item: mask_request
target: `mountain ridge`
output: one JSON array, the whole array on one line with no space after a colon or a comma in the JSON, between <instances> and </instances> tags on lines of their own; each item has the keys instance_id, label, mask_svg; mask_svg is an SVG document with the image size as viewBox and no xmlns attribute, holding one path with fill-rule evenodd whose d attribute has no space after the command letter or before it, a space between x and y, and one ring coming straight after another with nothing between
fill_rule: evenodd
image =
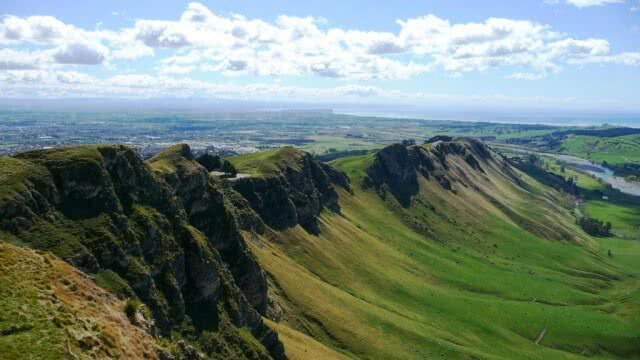
<instances>
[{"instance_id":1,"label":"mountain ridge","mask_svg":"<svg viewBox=\"0 0 640 360\"><path fill-rule=\"evenodd\" d=\"M593 254L595 244L574 222L570 203L557 200L572 195L556 191L523 172L479 140L441 136L420 144L393 144L373 154L338 159L326 165L306 153L290 147L228 158L244 176L225 180L207 173L185 144L172 145L145 162L125 146L101 145L34 151L0 159L0 234L7 242L51 252L95 277L96 283L122 298L139 297L151 311L160 340L177 358L294 358L319 357L408 358L438 354L456 357L538 358L538 352L552 358L578 357L579 352L621 358L640 350L621 334L632 331L636 323L630 319L626 326L600 309L620 307L614 295L621 284L633 284L632 275ZM582 341L598 334L597 329L577 330L558 320L570 315L589 323L597 321L615 330L591 345ZM490 325L464 311L470 304L484 308L498 320ZM540 322L546 319L550 334L534 345ZM526 322L514 321L524 315Z\"/></svg>"}]
</instances>

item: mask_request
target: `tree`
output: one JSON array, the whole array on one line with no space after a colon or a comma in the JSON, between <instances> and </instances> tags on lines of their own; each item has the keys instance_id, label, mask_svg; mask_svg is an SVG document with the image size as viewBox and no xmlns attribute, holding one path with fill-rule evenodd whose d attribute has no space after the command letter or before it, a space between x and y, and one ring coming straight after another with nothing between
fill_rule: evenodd
<instances>
[{"instance_id":1,"label":"tree","mask_svg":"<svg viewBox=\"0 0 640 360\"><path fill-rule=\"evenodd\" d=\"M237 172L237 171L233 164L230 162L226 160L223 160L223 162L222 171L226 174L233 176L236 176Z\"/></svg>"},{"instance_id":2,"label":"tree","mask_svg":"<svg viewBox=\"0 0 640 360\"><path fill-rule=\"evenodd\" d=\"M565 169L566 171L565 166L566 165L561 165L560 168L561 173L565 173Z\"/></svg>"},{"instance_id":3,"label":"tree","mask_svg":"<svg viewBox=\"0 0 640 360\"><path fill-rule=\"evenodd\" d=\"M209 171L213 171L218 170L220 169L222 165L220 157L217 155L212 155L208 153L206 153L198 158L197 157L197 162L201 164L203 166Z\"/></svg>"},{"instance_id":4,"label":"tree","mask_svg":"<svg viewBox=\"0 0 640 360\"><path fill-rule=\"evenodd\" d=\"M578 223L584 231L590 235L595 236L610 236L611 223L605 223L599 220L585 216L579 219Z\"/></svg>"}]
</instances>

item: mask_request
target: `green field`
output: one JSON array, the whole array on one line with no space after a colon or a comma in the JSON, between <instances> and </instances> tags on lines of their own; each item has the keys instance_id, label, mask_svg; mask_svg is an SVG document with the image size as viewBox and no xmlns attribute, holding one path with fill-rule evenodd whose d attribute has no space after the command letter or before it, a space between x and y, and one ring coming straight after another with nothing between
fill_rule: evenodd
<instances>
[{"instance_id":1,"label":"green field","mask_svg":"<svg viewBox=\"0 0 640 360\"><path fill-rule=\"evenodd\" d=\"M613 137L578 136L574 135L563 141L560 150L562 152L591 160L598 163L605 161L611 164L636 163L640 162L640 135L632 135Z\"/></svg>"},{"instance_id":2,"label":"green field","mask_svg":"<svg viewBox=\"0 0 640 360\"><path fill-rule=\"evenodd\" d=\"M304 150L313 154L322 155L333 152L339 152L359 150L369 150L381 148L382 145L370 142L365 139L348 138L344 137L330 136L312 136L308 138L314 141L301 147Z\"/></svg>"}]
</instances>

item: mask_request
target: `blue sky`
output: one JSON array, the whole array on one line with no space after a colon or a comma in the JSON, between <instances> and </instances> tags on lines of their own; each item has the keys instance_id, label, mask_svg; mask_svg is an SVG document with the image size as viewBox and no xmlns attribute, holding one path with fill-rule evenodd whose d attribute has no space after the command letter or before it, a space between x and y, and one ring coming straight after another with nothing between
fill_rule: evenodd
<instances>
[{"instance_id":1,"label":"blue sky","mask_svg":"<svg viewBox=\"0 0 640 360\"><path fill-rule=\"evenodd\" d=\"M522 109L568 109L588 111L640 112L640 0L417 1L220 1L184 2L120 1L100 2L52 1L3 1L0 10L0 90L4 97L122 97L126 98L181 97L293 101L331 103L388 104L419 106L447 106Z\"/></svg>"}]
</instances>

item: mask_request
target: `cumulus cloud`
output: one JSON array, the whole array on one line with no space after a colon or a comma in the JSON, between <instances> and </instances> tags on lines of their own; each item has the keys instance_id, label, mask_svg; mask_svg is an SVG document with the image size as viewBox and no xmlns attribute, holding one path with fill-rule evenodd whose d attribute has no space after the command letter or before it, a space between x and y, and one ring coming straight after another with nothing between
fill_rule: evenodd
<instances>
[{"instance_id":1,"label":"cumulus cloud","mask_svg":"<svg viewBox=\"0 0 640 360\"><path fill-rule=\"evenodd\" d=\"M180 31L180 27L174 26L172 22L149 20L141 20L136 23L136 31L137 29L136 39L141 41L147 46L151 47L176 49L188 46L192 43L187 38L188 34L184 31Z\"/></svg>"},{"instance_id":2,"label":"cumulus cloud","mask_svg":"<svg viewBox=\"0 0 640 360\"><path fill-rule=\"evenodd\" d=\"M38 43L54 43L70 33L76 32L76 29L63 23L55 18L50 16L34 16L26 18L21 18L13 16L7 16L2 20L1 32L2 36L0 38L2 42L7 43L23 41L30 41Z\"/></svg>"},{"instance_id":3,"label":"cumulus cloud","mask_svg":"<svg viewBox=\"0 0 640 360\"><path fill-rule=\"evenodd\" d=\"M92 65L101 64L105 59L108 51L104 46L84 43L71 43L63 46L56 50L53 57L57 63L64 64L75 64Z\"/></svg>"},{"instance_id":4,"label":"cumulus cloud","mask_svg":"<svg viewBox=\"0 0 640 360\"><path fill-rule=\"evenodd\" d=\"M216 72L226 76L313 76L341 80L408 79L437 69L458 77L467 72L486 71L495 68L507 68L513 79L543 78L573 64L606 63L635 66L637 53L614 54L608 40L596 38L576 38L554 31L550 26L530 21L488 17L485 21L456 23L432 14L397 21L397 32L386 32L346 29L330 27L320 18L282 15L271 21L248 18L239 14L221 15L199 3L191 2L175 20L139 19L130 27L110 30L104 29L85 30L47 16L18 17L6 16L0 19L0 44L17 47L25 43L48 46L49 60L36 60L16 56L5 61L3 68L7 70L33 69L45 66L82 64L87 65L112 64L122 60L133 61L145 57L159 56L154 67L163 74L183 75L196 72ZM617 0L566 0L578 6L601 5Z\"/></svg>"},{"instance_id":5,"label":"cumulus cloud","mask_svg":"<svg viewBox=\"0 0 640 360\"><path fill-rule=\"evenodd\" d=\"M0 70L30 70L39 68L44 61L46 61L46 57L41 51L18 51L11 49L0 49Z\"/></svg>"}]
</instances>

